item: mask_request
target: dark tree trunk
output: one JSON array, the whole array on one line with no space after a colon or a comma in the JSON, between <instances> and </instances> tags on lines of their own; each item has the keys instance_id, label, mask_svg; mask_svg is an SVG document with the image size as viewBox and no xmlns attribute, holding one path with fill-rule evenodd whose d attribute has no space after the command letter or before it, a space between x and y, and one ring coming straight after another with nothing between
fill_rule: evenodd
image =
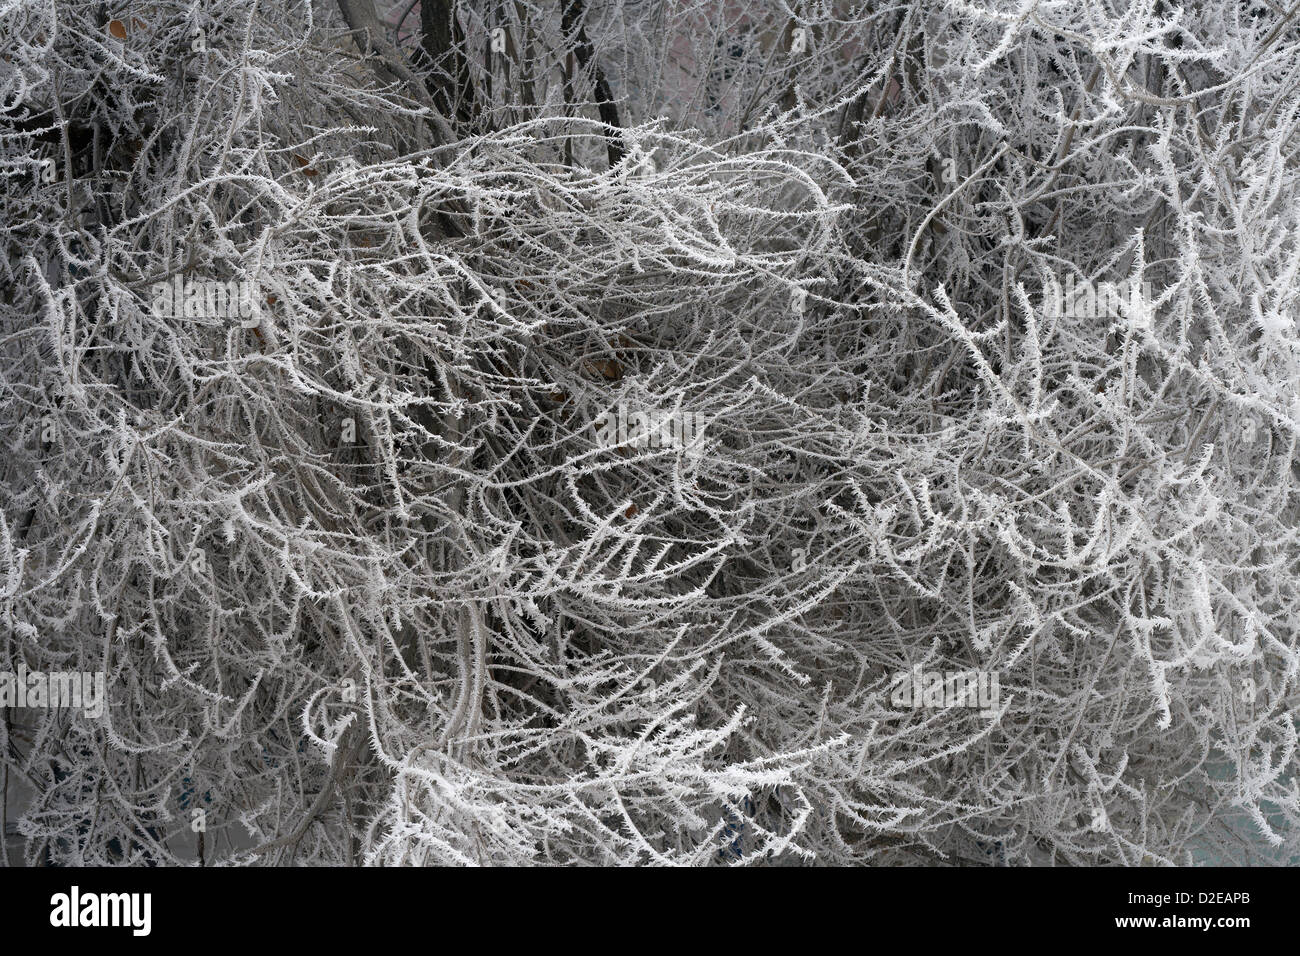
<instances>
[{"instance_id":1,"label":"dark tree trunk","mask_svg":"<svg viewBox=\"0 0 1300 956\"><path fill-rule=\"evenodd\" d=\"M576 57L579 71L591 71L593 87L600 117L606 128L607 151L610 167L616 166L622 159L625 151L621 136L621 125L616 105L613 101L612 93L603 73L595 59L594 49L584 27L585 9L581 0L565 0L562 15L562 30L567 43Z\"/></svg>"}]
</instances>

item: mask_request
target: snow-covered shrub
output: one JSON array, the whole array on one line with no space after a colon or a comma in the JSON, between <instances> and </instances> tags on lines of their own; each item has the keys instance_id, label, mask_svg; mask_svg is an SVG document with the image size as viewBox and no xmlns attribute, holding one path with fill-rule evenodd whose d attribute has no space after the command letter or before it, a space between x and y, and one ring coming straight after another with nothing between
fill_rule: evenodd
<instances>
[{"instance_id":1,"label":"snow-covered shrub","mask_svg":"<svg viewBox=\"0 0 1300 956\"><path fill-rule=\"evenodd\" d=\"M770 2L400 3L9 2L2 21L0 427L9 442L0 469L0 671L104 671L106 715L11 707L0 724L4 771L33 792L20 822L29 862L424 863L1188 863L1207 857L1259 863L1296 853L1300 421L1295 67L1300 26L1266 5ZM925 692L953 673L997 689L992 707ZM680 440L631 440L609 415L672 431Z\"/></svg>"}]
</instances>

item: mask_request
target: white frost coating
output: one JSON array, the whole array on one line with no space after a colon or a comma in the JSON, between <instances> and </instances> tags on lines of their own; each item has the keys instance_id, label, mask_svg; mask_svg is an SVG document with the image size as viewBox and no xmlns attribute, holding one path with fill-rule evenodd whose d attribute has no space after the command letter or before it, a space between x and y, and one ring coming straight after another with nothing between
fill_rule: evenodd
<instances>
[{"instance_id":1,"label":"white frost coating","mask_svg":"<svg viewBox=\"0 0 1300 956\"><path fill-rule=\"evenodd\" d=\"M0 760L31 795L16 817L27 861L390 864L1118 863L1259 862L1296 855L1300 421L1298 98L1299 25L1268 5L1135 3L1113 18L1075 3L810 4L793 24L786 3L650 0L582 3L593 60L566 81L559 5L459 3L467 68L425 85L416 14L372 43L339 40L348 23L380 29L365 0L305 5L162 0L113 15L114 4L17 0L3 16L0 224L0 671L104 672L108 699L102 721L55 708L0 710ZM943 700L943 673L999 696L989 707L891 703L890 685L905 673ZM598 423L617 407L634 421L694 422L689 450L676 441L602 441ZM594 64L616 96L617 129L598 111ZM212 303L252 282L256 316ZM1045 294L1066 281L1093 294L1085 310Z\"/></svg>"}]
</instances>

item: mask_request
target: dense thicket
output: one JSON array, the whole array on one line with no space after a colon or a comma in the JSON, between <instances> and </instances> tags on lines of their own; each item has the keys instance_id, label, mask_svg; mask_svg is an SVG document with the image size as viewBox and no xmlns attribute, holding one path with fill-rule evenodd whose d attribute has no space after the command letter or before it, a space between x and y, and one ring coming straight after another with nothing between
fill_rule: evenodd
<instances>
[{"instance_id":1,"label":"dense thicket","mask_svg":"<svg viewBox=\"0 0 1300 956\"><path fill-rule=\"evenodd\" d=\"M1300 19L1268 0L824 3L651 0L398 3L9 1L0 8L0 435L0 670L106 671L109 707L98 722L66 710L2 710L0 755L28 861L302 863L1168 863L1283 860L1296 852L1300 377L1297 330ZM895 706L890 682L911 670L997 674L996 710ZM598 442L594 423L616 407L699 420L693 442ZM1092 309L1051 291L1066 283L1137 290ZM252 288L249 314L207 300L205 282ZM178 282L187 308L158 303Z\"/></svg>"}]
</instances>

